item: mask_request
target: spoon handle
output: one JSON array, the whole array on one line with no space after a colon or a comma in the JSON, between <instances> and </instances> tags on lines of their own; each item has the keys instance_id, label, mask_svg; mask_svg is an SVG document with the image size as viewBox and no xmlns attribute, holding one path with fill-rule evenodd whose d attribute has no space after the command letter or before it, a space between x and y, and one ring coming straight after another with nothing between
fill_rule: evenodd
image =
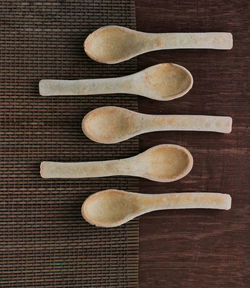
<instances>
[{"instance_id":1,"label":"spoon handle","mask_svg":"<svg viewBox=\"0 0 250 288\"><path fill-rule=\"evenodd\" d=\"M230 133L232 129L232 118L224 116L215 116L193 115L144 115L146 116L142 119L143 125L147 131L145 132L160 131L204 131L211 132Z\"/></svg>"},{"instance_id":2,"label":"spoon handle","mask_svg":"<svg viewBox=\"0 0 250 288\"><path fill-rule=\"evenodd\" d=\"M143 208L150 208L151 211L157 210L172 209L184 209L195 208L216 209L229 210L231 207L231 197L229 194L215 193L205 193L199 192L201 193L175 193L156 195L144 195L142 198L142 202L144 206Z\"/></svg>"},{"instance_id":3,"label":"spoon handle","mask_svg":"<svg viewBox=\"0 0 250 288\"><path fill-rule=\"evenodd\" d=\"M39 82L39 92L41 96L57 96L62 95L66 96L71 95L88 95L103 94L120 93L124 93L129 81L129 77L119 77L115 78L92 79L78 80L56 80L44 79Z\"/></svg>"},{"instance_id":4,"label":"spoon handle","mask_svg":"<svg viewBox=\"0 0 250 288\"><path fill-rule=\"evenodd\" d=\"M149 34L153 44L155 45L154 50L163 49L218 49L227 50L232 49L233 43L232 33L220 32L207 32L205 33L169 33Z\"/></svg>"},{"instance_id":5,"label":"spoon handle","mask_svg":"<svg viewBox=\"0 0 250 288\"><path fill-rule=\"evenodd\" d=\"M40 170L41 178L83 178L102 177L118 175L128 175L129 171L126 167L128 165L123 165L127 159L123 159L121 160L98 161L92 162L65 163L60 162L44 161L41 163Z\"/></svg>"}]
</instances>

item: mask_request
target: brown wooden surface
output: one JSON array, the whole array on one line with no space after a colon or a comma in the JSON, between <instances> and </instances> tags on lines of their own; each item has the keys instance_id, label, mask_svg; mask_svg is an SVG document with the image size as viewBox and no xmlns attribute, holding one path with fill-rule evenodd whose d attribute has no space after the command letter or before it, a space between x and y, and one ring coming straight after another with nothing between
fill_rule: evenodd
<instances>
[{"instance_id":1,"label":"brown wooden surface","mask_svg":"<svg viewBox=\"0 0 250 288\"><path fill-rule=\"evenodd\" d=\"M250 19L248 1L190 1L136 0L137 29L148 32L176 32L225 31L232 32L234 37L234 46L232 51L190 50L161 51L145 54L138 59L138 70L162 62L171 62L183 65L190 70L194 77L194 87L187 95L180 99L164 103L141 98L139 100L139 110L146 113L229 115L233 117L233 133L228 135L211 133L179 132L152 133L140 137L140 148L143 150L154 145L165 143L174 143L186 146L194 156L194 167L190 175L179 181L168 184L164 184L141 180L141 192L152 193L195 191L204 191L229 193L233 196L232 210L228 211L189 210L183 211L164 211L148 214L140 218L140 270L139 282L141 288L152 287L186 287L238 287L250 288L249 254L250 250L249 179L249 123L249 52L248 31Z\"/></svg>"}]
</instances>

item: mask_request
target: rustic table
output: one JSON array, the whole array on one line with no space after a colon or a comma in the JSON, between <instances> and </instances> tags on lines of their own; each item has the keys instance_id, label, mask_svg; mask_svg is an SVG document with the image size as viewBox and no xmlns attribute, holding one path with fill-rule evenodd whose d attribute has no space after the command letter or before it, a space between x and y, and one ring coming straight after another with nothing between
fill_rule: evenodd
<instances>
[{"instance_id":1,"label":"rustic table","mask_svg":"<svg viewBox=\"0 0 250 288\"><path fill-rule=\"evenodd\" d=\"M140 186L141 192L152 193L195 191L204 191L228 193L233 196L232 211L206 211L196 210L157 212L140 217L140 256L139 279L140 287L186 287L227 287L250 287L249 252L250 247L249 183L250 175L249 171L250 139L249 126L250 122L249 77L249 9L247 0L235 1L194 1L136 0L137 29L147 32L172 32L225 31L232 32L234 37L234 46L231 51L201 50L177 50L148 53L138 58L138 70L162 62L173 62L187 67L194 76L194 85L192 90L182 98L165 103L139 98L139 112L158 114L189 114L228 115L233 117L233 132L228 135L212 133L182 132L153 133L140 136L140 149L144 150L154 145L165 143L174 143L186 146L194 156L194 167L190 175L175 183L163 184L142 180Z\"/></svg>"}]
</instances>

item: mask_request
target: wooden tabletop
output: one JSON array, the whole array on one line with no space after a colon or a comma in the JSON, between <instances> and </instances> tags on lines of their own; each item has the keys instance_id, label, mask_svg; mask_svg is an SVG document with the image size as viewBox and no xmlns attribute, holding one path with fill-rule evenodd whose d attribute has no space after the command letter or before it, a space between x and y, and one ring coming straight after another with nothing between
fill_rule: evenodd
<instances>
[{"instance_id":1,"label":"wooden tabletop","mask_svg":"<svg viewBox=\"0 0 250 288\"><path fill-rule=\"evenodd\" d=\"M140 217L140 243L139 282L141 288L152 287L184 288L193 287L221 287L231 288L250 287L249 253L250 249L250 217L249 213L250 203L249 181L250 177L250 151L249 147L250 139L249 126L250 122L249 79L249 36L247 32L250 20L247 0L221 1L194 1L136 0L137 29L146 32L213 32L217 31L232 32L234 39L234 48L228 51L210 50L178 50L154 52L142 55L138 59L139 70L162 62L170 62L182 65L191 71L194 78L194 85L191 91L182 98L168 102L159 102L140 97L139 102L139 112L158 114L189 114L224 115L233 117L233 130L231 134L202 133L194 132L164 132L147 134L140 137L140 147L142 151L154 145L166 143L173 143L185 146L194 155L194 168L188 176L179 181L165 184L142 180L140 186L141 192L153 193L197 191L229 193L233 199L231 211L197 210L163 211L148 214Z\"/></svg>"}]
</instances>

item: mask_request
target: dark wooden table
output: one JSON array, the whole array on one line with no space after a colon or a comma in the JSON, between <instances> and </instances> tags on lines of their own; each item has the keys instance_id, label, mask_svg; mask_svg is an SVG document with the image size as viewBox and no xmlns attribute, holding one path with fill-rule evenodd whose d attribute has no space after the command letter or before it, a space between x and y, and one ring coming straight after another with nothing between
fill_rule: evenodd
<instances>
[{"instance_id":1,"label":"dark wooden table","mask_svg":"<svg viewBox=\"0 0 250 288\"><path fill-rule=\"evenodd\" d=\"M153 133L141 136L140 141L141 150L163 143L175 143L187 147L194 156L194 167L190 174L180 181L164 184L141 180L141 192L154 193L196 191L230 193L233 199L231 211L200 210L164 211L149 214L140 218L140 274L139 279L140 287L166 287L171 288L206 287L245 288L250 287L250 256L250 217L249 213L250 203L249 180L250 182L249 149L250 138L249 127L250 122L249 79L249 12L248 1L190 1L136 0L137 29L147 32L172 32L225 31L232 32L234 37L234 46L231 51L201 50L180 50L153 52L138 57L139 69L163 62L171 62L181 64L190 70L194 78L194 85L192 90L182 98L165 103L139 98L139 110L146 113L159 114L189 114L228 115L233 117L233 132L227 135L213 133L179 132Z\"/></svg>"}]
</instances>

